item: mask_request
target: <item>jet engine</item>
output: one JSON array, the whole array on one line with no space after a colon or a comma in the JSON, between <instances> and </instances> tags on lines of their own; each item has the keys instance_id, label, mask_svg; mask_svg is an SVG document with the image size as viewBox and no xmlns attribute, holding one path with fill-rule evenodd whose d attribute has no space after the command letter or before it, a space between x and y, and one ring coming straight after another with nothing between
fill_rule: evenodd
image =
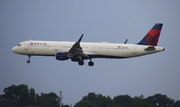
<instances>
[{"instance_id":1,"label":"jet engine","mask_svg":"<svg viewBox=\"0 0 180 107\"><path fill-rule=\"evenodd\" d=\"M67 57L68 53L66 52L57 52L55 57L56 57L57 60L68 60L70 58Z\"/></svg>"}]
</instances>

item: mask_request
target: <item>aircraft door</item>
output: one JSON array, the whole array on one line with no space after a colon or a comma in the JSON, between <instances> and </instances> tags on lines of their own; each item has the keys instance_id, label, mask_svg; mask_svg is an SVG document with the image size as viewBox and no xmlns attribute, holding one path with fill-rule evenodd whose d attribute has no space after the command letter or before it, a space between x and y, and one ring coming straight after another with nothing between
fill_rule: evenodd
<instances>
[{"instance_id":1,"label":"aircraft door","mask_svg":"<svg viewBox=\"0 0 180 107\"><path fill-rule=\"evenodd\" d=\"M58 43L55 43L54 46L54 51L58 51Z\"/></svg>"},{"instance_id":2,"label":"aircraft door","mask_svg":"<svg viewBox=\"0 0 180 107\"><path fill-rule=\"evenodd\" d=\"M30 48L30 43L24 43L24 50L29 50Z\"/></svg>"},{"instance_id":3,"label":"aircraft door","mask_svg":"<svg viewBox=\"0 0 180 107\"><path fill-rule=\"evenodd\" d=\"M30 42L27 42L23 43L23 46L25 51L23 51L27 54L32 54L31 45L31 43Z\"/></svg>"}]
</instances>

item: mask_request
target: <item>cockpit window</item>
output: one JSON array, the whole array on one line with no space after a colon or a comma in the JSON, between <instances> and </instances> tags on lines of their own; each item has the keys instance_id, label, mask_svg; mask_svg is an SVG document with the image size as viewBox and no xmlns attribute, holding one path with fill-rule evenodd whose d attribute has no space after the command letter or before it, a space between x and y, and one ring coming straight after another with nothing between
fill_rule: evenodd
<instances>
[{"instance_id":1,"label":"cockpit window","mask_svg":"<svg viewBox=\"0 0 180 107\"><path fill-rule=\"evenodd\" d=\"M21 44L16 45L19 46L21 46Z\"/></svg>"}]
</instances>

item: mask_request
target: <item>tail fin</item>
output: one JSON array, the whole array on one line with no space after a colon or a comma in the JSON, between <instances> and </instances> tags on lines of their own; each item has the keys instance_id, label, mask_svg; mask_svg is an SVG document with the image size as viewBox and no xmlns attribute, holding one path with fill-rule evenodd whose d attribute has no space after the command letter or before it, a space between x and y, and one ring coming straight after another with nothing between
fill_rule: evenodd
<instances>
[{"instance_id":1,"label":"tail fin","mask_svg":"<svg viewBox=\"0 0 180 107\"><path fill-rule=\"evenodd\" d=\"M161 31L161 29L163 25L162 23L156 23L153 27L146 35L138 44L141 45L148 45L157 46L157 45Z\"/></svg>"}]
</instances>

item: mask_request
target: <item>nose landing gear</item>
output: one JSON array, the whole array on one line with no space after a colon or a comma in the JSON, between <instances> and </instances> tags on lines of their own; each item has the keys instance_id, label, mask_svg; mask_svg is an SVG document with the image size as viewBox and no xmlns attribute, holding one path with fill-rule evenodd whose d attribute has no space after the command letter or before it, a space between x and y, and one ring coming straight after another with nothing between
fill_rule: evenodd
<instances>
[{"instance_id":1,"label":"nose landing gear","mask_svg":"<svg viewBox=\"0 0 180 107\"><path fill-rule=\"evenodd\" d=\"M30 63L30 61L31 55L28 55L28 60L25 62Z\"/></svg>"},{"instance_id":2,"label":"nose landing gear","mask_svg":"<svg viewBox=\"0 0 180 107\"><path fill-rule=\"evenodd\" d=\"M90 61L88 63L89 66L93 66L94 64L94 62Z\"/></svg>"}]
</instances>

